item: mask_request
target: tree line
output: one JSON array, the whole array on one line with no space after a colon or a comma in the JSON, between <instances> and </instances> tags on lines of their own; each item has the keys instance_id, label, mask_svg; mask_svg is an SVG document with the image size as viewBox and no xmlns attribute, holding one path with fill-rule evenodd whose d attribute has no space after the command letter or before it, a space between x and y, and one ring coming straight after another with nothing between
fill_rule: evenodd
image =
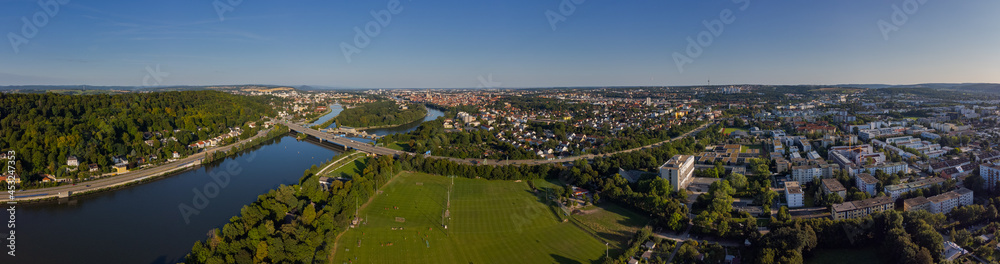
<instances>
[{"instance_id":1,"label":"tree line","mask_svg":"<svg viewBox=\"0 0 1000 264\"><path fill-rule=\"evenodd\" d=\"M125 156L131 163L141 158L148 159L156 155L160 161L170 158L175 151L183 155L191 154L195 151L186 147L190 143L209 139L228 132L230 127L242 127L246 122L258 121L264 116L273 116L277 113L267 104L275 97L253 97L241 96L215 91L185 91L172 92L83 95L33 94L0 94L0 135L0 150L14 150L18 153L17 170L29 182L42 173L65 176L67 156L77 156L81 167L94 163L106 171L110 169L112 156Z\"/></svg>"},{"instance_id":2,"label":"tree line","mask_svg":"<svg viewBox=\"0 0 1000 264\"><path fill-rule=\"evenodd\" d=\"M344 109L335 119L338 126L359 127L385 126L388 125L401 125L420 120L427 115L427 110L422 104L407 104L407 109L403 110L395 102L389 101L380 101L378 102L360 104L350 108Z\"/></svg>"},{"instance_id":3,"label":"tree line","mask_svg":"<svg viewBox=\"0 0 1000 264\"><path fill-rule=\"evenodd\" d=\"M375 189L384 185L394 175L400 172L399 162L388 156L384 156L371 160L361 175L357 175L348 181L333 181L325 190L319 183L318 166L306 170L298 185L289 186L283 185L262 195L253 203L242 208L239 215L233 217L220 229L213 229L206 240L195 242L190 253L186 256L185 263L198 264L211 264L234 263L242 264L261 263L326 263L332 255L337 234L346 230L354 215L354 204L363 203L375 194ZM352 153L346 153L329 160L331 162Z\"/></svg>"}]
</instances>

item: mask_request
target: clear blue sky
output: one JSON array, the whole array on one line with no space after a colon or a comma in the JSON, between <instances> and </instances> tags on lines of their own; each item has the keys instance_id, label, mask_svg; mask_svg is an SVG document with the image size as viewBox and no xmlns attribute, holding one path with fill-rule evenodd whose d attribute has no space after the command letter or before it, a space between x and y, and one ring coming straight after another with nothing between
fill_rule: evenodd
<instances>
[{"instance_id":1,"label":"clear blue sky","mask_svg":"<svg viewBox=\"0 0 1000 264\"><path fill-rule=\"evenodd\" d=\"M561 0L401 0L402 9L361 52L346 60L340 43L354 43L355 29L373 21L370 11L387 9L388 0L350 1L243 1L224 13L221 21L212 0L132 1L67 1L51 19L35 0L0 0L0 32L6 41L0 44L0 85L33 84L144 85L158 85L267 84L377 88L410 87L477 87L481 76L503 87L656 85L721 84L796 84L970 82L1000 82L1000 0L943 1L929 0L897 26L892 23L893 5L903 8L904 0L780 1L751 1L745 10L731 0L641 1L585 0L553 30L545 13L550 10L558 14ZM728 8L735 19L679 72L673 53L685 54L689 37L695 38L706 29L702 21L717 19ZM24 39L22 18L49 18L33 37ZM877 25L880 19L897 28L885 38ZM29 42L11 45L12 33ZM158 66L164 76L146 77Z\"/></svg>"}]
</instances>

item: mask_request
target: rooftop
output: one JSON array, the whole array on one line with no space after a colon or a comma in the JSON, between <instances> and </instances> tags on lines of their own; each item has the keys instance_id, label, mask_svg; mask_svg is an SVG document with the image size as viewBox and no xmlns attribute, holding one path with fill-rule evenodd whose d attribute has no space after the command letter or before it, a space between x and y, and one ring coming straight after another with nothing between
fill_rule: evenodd
<instances>
[{"instance_id":1,"label":"rooftop","mask_svg":"<svg viewBox=\"0 0 1000 264\"><path fill-rule=\"evenodd\" d=\"M846 188L836 179L823 179L822 182L822 186L827 190L831 192L835 192L846 191Z\"/></svg>"},{"instance_id":2,"label":"rooftop","mask_svg":"<svg viewBox=\"0 0 1000 264\"><path fill-rule=\"evenodd\" d=\"M921 180L893 185L886 186L885 189L888 191L892 191L905 190L917 188L921 188L935 184L939 184L943 183L946 179L935 177L931 177L933 178L929 178Z\"/></svg>"},{"instance_id":3,"label":"rooftop","mask_svg":"<svg viewBox=\"0 0 1000 264\"><path fill-rule=\"evenodd\" d=\"M904 200L904 207L908 207L906 208L920 206L926 204L930 202L926 197L920 196L918 197L912 198Z\"/></svg>"},{"instance_id":4,"label":"rooftop","mask_svg":"<svg viewBox=\"0 0 1000 264\"><path fill-rule=\"evenodd\" d=\"M885 196L879 196L879 197L856 201L847 202L839 204L834 204L832 209L836 212L841 212L851 210L868 208L888 204L892 204L893 202L892 198Z\"/></svg>"},{"instance_id":5,"label":"rooftop","mask_svg":"<svg viewBox=\"0 0 1000 264\"><path fill-rule=\"evenodd\" d=\"M857 177L861 179L861 181L865 183L866 184L876 184L879 182L878 181L875 177L871 175L866 173L861 173L863 174L858 174Z\"/></svg>"}]
</instances>

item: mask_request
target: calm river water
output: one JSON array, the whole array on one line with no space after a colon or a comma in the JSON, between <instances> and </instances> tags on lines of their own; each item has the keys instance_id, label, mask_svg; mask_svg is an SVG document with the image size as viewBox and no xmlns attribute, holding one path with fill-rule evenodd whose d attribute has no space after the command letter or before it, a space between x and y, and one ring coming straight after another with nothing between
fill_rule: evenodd
<instances>
[{"instance_id":1,"label":"calm river water","mask_svg":"<svg viewBox=\"0 0 1000 264\"><path fill-rule=\"evenodd\" d=\"M299 141L290 136L285 136L219 162L150 182L117 190L79 197L57 203L18 205L16 213L16 258L5 254L0 259L0 263L178 263L190 250L195 241L205 239L209 230L221 227L245 205L252 203L260 195L283 184L289 185L297 183L305 169L320 164L339 153L334 150L320 145L313 141ZM368 132L380 135L413 131L423 122L445 115L440 110L429 109L428 116L420 121L394 128L368 130ZM196 209L195 202L203 203L197 214L184 215L179 208L186 205ZM320 123L340 113L341 105L333 105L334 111L320 118ZM228 183L213 180L212 175L231 174Z\"/></svg>"}]
</instances>

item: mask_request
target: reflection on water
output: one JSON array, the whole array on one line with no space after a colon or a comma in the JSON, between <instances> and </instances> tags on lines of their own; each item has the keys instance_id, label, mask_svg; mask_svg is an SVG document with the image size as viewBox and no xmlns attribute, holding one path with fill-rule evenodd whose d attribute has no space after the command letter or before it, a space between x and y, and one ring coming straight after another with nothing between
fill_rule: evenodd
<instances>
[{"instance_id":1,"label":"reflection on water","mask_svg":"<svg viewBox=\"0 0 1000 264\"><path fill-rule=\"evenodd\" d=\"M338 115L343 111L343 107L339 104L334 104L329 106L331 110L331 112L321 117L314 122L310 124L309 124L305 127L311 127L317 125L319 125Z\"/></svg>"},{"instance_id":2,"label":"reflection on water","mask_svg":"<svg viewBox=\"0 0 1000 264\"><path fill-rule=\"evenodd\" d=\"M429 114L423 119L399 126L389 128L369 129L364 131L370 134L373 134L378 136L382 136L390 134L403 133L407 133L416 129L421 123L432 120L436 119L439 117L445 116L443 112L439 110L431 108L427 108Z\"/></svg>"},{"instance_id":3,"label":"reflection on water","mask_svg":"<svg viewBox=\"0 0 1000 264\"><path fill-rule=\"evenodd\" d=\"M218 162L150 182L117 190L71 198L45 204L26 204L17 206L17 257L0 257L1 263L178 263L190 251L194 241L205 239L208 231L214 228L220 228L245 205L252 203L260 195L283 184L297 184L305 169L322 163L338 153L330 148L286 136L269 142ZM179 208L183 204L194 207L198 214L188 215L188 223ZM228 172L228 177L219 176Z\"/></svg>"}]
</instances>

